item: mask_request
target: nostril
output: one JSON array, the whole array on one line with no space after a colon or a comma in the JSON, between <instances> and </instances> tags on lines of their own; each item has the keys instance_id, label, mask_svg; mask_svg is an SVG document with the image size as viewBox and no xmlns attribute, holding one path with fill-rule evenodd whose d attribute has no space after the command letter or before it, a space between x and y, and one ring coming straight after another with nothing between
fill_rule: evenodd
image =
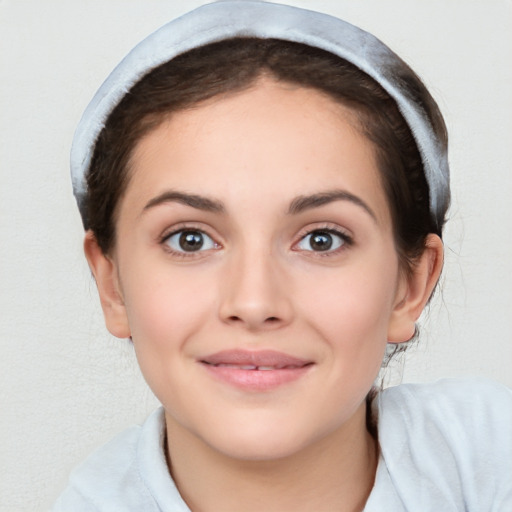
<instances>
[{"instance_id":1,"label":"nostril","mask_svg":"<svg viewBox=\"0 0 512 512\"><path fill-rule=\"evenodd\" d=\"M272 316L273 317L269 317L264 320L264 323L277 323L280 321L278 317ZM240 317L235 315L231 315L233 316L228 317L228 321L233 322L243 322L243 319Z\"/></svg>"}]
</instances>

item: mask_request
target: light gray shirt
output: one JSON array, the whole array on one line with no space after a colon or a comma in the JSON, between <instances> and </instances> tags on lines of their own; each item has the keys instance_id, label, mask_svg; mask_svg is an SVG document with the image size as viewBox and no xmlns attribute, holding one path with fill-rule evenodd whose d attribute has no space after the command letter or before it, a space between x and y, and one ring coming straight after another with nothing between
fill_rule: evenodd
<instances>
[{"instance_id":1,"label":"light gray shirt","mask_svg":"<svg viewBox=\"0 0 512 512\"><path fill-rule=\"evenodd\" d=\"M363 512L512 512L512 390L485 379L461 380L450 379L431 384L405 384L382 391L372 405L378 420L380 455L375 483ZM69 485L54 505L52 512L191 512L180 495L168 471L164 451L165 425L163 409L159 407L142 425L129 428L93 454L71 474Z\"/></svg>"}]
</instances>

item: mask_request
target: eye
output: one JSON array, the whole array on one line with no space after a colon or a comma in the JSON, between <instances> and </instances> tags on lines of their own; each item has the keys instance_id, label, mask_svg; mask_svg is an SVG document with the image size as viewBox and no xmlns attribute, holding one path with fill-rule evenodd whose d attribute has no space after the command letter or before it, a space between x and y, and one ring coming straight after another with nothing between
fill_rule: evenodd
<instances>
[{"instance_id":1,"label":"eye","mask_svg":"<svg viewBox=\"0 0 512 512\"><path fill-rule=\"evenodd\" d=\"M316 230L309 233L300 240L297 246L300 250L319 252L335 251L337 249L348 243L349 241L347 236L332 230Z\"/></svg>"},{"instance_id":2,"label":"eye","mask_svg":"<svg viewBox=\"0 0 512 512\"><path fill-rule=\"evenodd\" d=\"M164 240L164 243L169 246L172 251L182 253L189 253L203 251L215 248L219 246L208 235L201 231L188 229L190 230L181 230L172 234Z\"/></svg>"}]
</instances>

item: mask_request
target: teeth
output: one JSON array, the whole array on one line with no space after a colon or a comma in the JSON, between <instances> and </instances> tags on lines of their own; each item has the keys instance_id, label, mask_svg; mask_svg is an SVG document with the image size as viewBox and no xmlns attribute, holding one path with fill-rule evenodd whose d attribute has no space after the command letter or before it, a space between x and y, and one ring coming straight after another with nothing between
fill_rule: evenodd
<instances>
[{"instance_id":1,"label":"teeth","mask_svg":"<svg viewBox=\"0 0 512 512\"><path fill-rule=\"evenodd\" d=\"M254 365L242 365L223 363L218 363L220 364L216 364L213 366L219 367L223 367L239 369L246 370L256 370L258 367Z\"/></svg>"},{"instance_id":2,"label":"teeth","mask_svg":"<svg viewBox=\"0 0 512 512\"><path fill-rule=\"evenodd\" d=\"M296 369L300 367L296 365L278 366L267 366L261 365L263 366L249 365L241 365L225 363L219 363L212 366L219 367L232 368L236 369L245 370L251 370L268 371L286 369Z\"/></svg>"}]
</instances>

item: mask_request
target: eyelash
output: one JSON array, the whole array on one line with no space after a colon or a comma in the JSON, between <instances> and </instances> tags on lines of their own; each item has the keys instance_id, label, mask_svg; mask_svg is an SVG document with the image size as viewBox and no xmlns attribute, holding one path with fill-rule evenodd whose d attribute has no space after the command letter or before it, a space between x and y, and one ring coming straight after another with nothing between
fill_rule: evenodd
<instances>
[{"instance_id":1,"label":"eyelash","mask_svg":"<svg viewBox=\"0 0 512 512\"><path fill-rule=\"evenodd\" d=\"M182 258L196 258L200 257L205 253L222 247L219 243L202 228L192 225L182 225L174 227L171 232L166 232L159 237L158 243L163 246L164 250L175 257ZM307 229L300 233L298 241L293 244L292 250L306 253L310 253L314 257L328 257L337 255L341 252L346 250L352 246L354 242L352 237L342 230L337 227L335 228L330 225L326 225ZM206 249L194 251L180 251L172 249L169 244L169 240L174 236L185 232L198 233L207 237L211 240L214 246ZM332 235L340 239L340 246L334 249L320 250L317 251L298 248L298 245L308 237L316 233Z\"/></svg>"},{"instance_id":2,"label":"eyelash","mask_svg":"<svg viewBox=\"0 0 512 512\"><path fill-rule=\"evenodd\" d=\"M314 257L330 257L335 256L351 247L354 243L353 238L346 232L337 227L332 227L332 225L326 225L307 229L299 235L299 240L294 244L294 248L298 246L303 241L308 237L316 233L323 233L336 236L340 239L342 245L332 250L318 251L310 250L303 250L299 248L293 250L295 250L310 253Z\"/></svg>"},{"instance_id":3,"label":"eyelash","mask_svg":"<svg viewBox=\"0 0 512 512\"><path fill-rule=\"evenodd\" d=\"M195 225L184 225L176 226L170 231L166 232L159 237L158 243L163 246L164 250L174 257L183 258L196 258L201 257L205 253L211 250L215 250L221 248L220 244L216 242L215 238L207 233L204 228L200 228ZM172 237L181 233L187 233L185 232L198 233L211 240L214 246L210 248L196 251L180 251L173 249L169 246L169 241Z\"/></svg>"}]
</instances>

